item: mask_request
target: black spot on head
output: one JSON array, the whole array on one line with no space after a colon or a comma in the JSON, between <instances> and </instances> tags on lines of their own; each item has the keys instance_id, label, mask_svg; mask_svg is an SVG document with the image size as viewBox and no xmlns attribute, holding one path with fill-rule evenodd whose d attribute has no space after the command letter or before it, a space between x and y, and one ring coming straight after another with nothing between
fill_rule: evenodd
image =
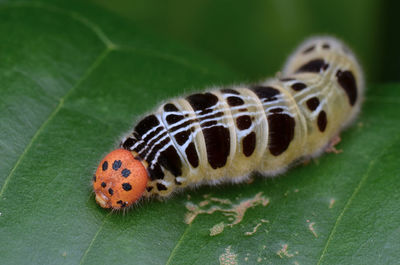
<instances>
[{"instance_id":1,"label":"black spot on head","mask_svg":"<svg viewBox=\"0 0 400 265\"><path fill-rule=\"evenodd\" d=\"M231 96L227 98L227 103L228 101L229 106L236 106L243 105L244 103L244 101L239 97L233 96Z\"/></svg>"},{"instance_id":2,"label":"black spot on head","mask_svg":"<svg viewBox=\"0 0 400 265\"><path fill-rule=\"evenodd\" d=\"M102 165L102 170L104 171L108 169L108 162L106 161L104 161Z\"/></svg>"},{"instance_id":3,"label":"black spot on head","mask_svg":"<svg viewBox=\"0 0 400 265\"><path fill-rule=\"evenodd\" d=\"M121 166L122 164L121 160L116 160L114 161L112 166L113 170L117 171Z\"/></svg>"},{"instance_id":4,"label":"black spot on head","mask_svg":"<svg viewBox=\"0 0 400 265\"><path fill-rule=\"evenodd\" d=\"M322 46L323 49L330 49L330 45L326 43L325 42Z\"/></svg>"},{"instance_id":5,"label":"black spot on head","mask_svg":"<svg viewBox=\"0 0 400 265\"><path fill-rule=\"evenodd\" d=\"M221 89L220 91L225 94L232 94L239 95L241 94L237 91L232 89Z\"/></svg>"},{"instance_id":6,"label":"black spot on head","mask_svg":"<svg viewBox=\"0 0 400 265\"><path fill-rule=\"evenodd\" d=\"M96 175L94 175L93 178L93 182L96 182Z\"/></svg>"},{"instance_id":7,"label":"black spot on head","mask_svg":"<svg viewBox=\"0 0 400 265\"><path fill-rule=\"evenodd\" d=\"M149 192L153 189L152 185L151 187L146 187L147 192Z\"/></svg>"},{"instance_id":8,"label":"black spot on head","mask_svg":"<svg viewBox=\"0 0 400 265\"><path fill-rule=\"evenodd\" d=\"M128 169L123 169L121 173L122 176L126 178L131 174L131 171Z\"/></svg>"},{"instance_id":9,"label":"black spot on head","mask_svg":"<svg viewBox=\"0 0 400 265\"><path fill-rule=\"evenodd\" d=\"M194 168L198 167L199 163L199 159L196 148L193 142L191 142L187 147L185 150L186 157L187 157L189 162L193 168Z\"/></svg>"},{"instance_id":10,"label":"black spot on head","mask_svg":"<svg viewBox=\"0 0 400 265\"><path fill-rule=\"evenodd\" d=\"M322 110L319 114L317 120L318 127L321 132L324 132L326 128L327 124L327 117L326 112Z\"/></svg>"},{"instance_id":11,"label":"black spot on head","mask_svg":"<svg viewBox=\"0 0 400 265\"><path fill-rule=\"evenodd\" d=\"M295 125L295 120L290 116L286 114L278 114L276 113L268 116L269 134L269 150L272 155L277 156L286 151L294 137Z\"/></svg>"},{"instance_id":12,"label":"black spot on head","mask_svg":"<svg viewBox=\"0 0 400 265\"><path fill-rule=\"evenodd\" d=\"M252 123L250 116L246 115L242 115L244 116L241 116L236 119L236 123L239 130L244 130L249 129Z\"/></svg>"},{"instance_id":13,"label":"black spot on head","mask_svg":"<svg viewBox=\"0 0 400 265\"><path fill-rule=\"evenodd\" d=\"M157 183L157 188L159 191L166 190L167 190L167 187L164 185L160 183Z\"/></svg>"},{"instance_id":14,"label":"black spot on head","mask_svg":"<svg viewBox=\"0 0 400 265\"><path fill-rule=\"evenodd\" d=\"M277 97L280 93L279 90L272 87L266 86L255 86L250 88L258 97L260 100L265 102L274 101L278 99Z\"/></svg>"},{"instance_id":15,"label":"black spot on head","mask_svg":"<svg viewBox=\"0 0 400 265\"><path fill-rule=\"evenodd\" d=\"M251 156L253 153L255 149L256 145L256 134L253 132L251 132L251 133L244 137L243 140L242 144L243 148L243 154L247 157Z\"/></svg>"},{"instance_id":16,"label":"black spot on head","mask_svg":"<svg viewBox=\"0 0 400 265\"><path fill-rule=\"evenodd\" d=\"M116 201L118 202L116 203L121 205L121 207L126 207L127 203L122 201L123 200L118 200L120 201Z\"/></svg>"},{"instance_id":17,"label":"black spot on head","mask_svg":"<svg viewBox=\"0 0 400 265\"><path fill-rule=\"evenodd\" d=\"M315 46L313 45L309 47L302 52L304 54L306 54L314 50L315 48Z\"/></svg>"},{"instance_id":18,"label":"black spot on head","mask_svg":"<svg viewBox=\"0 0 400 265\"><path fill-rule=\"evenodd\" d=\"M129 183L124 183L123 182L122 187L125 191L129 191L133 188L132 187Z\"/></svg>"},{"instance_id":19,"label":"black spot on head","mask_svg":"<svg viewBox=\"0 0 400 265\"><path fill-rule=\"evenodd\" d=\"M114 192L113 192L112 188L109 188L108 191L111 196L112 196Z\"/></svg>"},{"instance_id":20,"label":"black spot on head","mask_svg":"<svg viewBox=\"0 0 400 265\"><path fill-rule=\"evenodd\" d=\"M104 189L106 187L106 183L104 182L102 182L101 185Z\"/></svg>"},{"instance_id":21,"label":"black spot on head","mask_svg":"<svg viewBox=\"0 0 400 265\"><path fill-rule=\"evenodd\" d=\"M317 97L313 97L309 99L306 102L306 104L309 110L314 111L319 106L320 102L318 98Z\"/></svg>"},{"instance_id":22,"label":"black spot on head","mask_svg":"<svg viewBox=\"0 0 400 265\"><path fill-rule=\"evenodd\" d=\"M179 111L177 107L173 104L172 103L168 103L164 105L164 111L169 112L174 112Z\"/></svg>"},{"instance_id":23,"label":"black spot on head","mask_svg":"<svg viewBox=\"0 0 400 265\"><path fill-rule=\"evenodd\" d=\"M345 91L348 97L350 105L352 106L355 104L357 97L357 88L356 81L352 72L351 71L347 71L341 72L343 71L338 70L336 74L337 80L340 85Z\"/></svg>"},{"instance_id":24,"label":"black spot on head","mask_svg":"<svg viewBox=\"0 0 400 265\"><path fill-rule=\"evenodd\" d=\"M130 150L130 149L135 143L136 142L135 139L132 138L128 138L125 140L126 141L122 143L122 147L125 149Z\"/></svg>"},{"instance_id":25,"label":"black spot on head","mask_svg":"<svg viewBox=\"0 0 400 265\"><path fill-rule=\"evenodd\" d=\"M324 60L322 59L315 59L313 60L312 60L300 67L296 72L298 73L305 72L309 72L318 73L322 70L326 70L329 66L329 64L326 64Z\"/></svg>"},{"instance_id":26,"label":"black spot on head","mask_svg":"<svg viewBox=\"0 0 400 265\"><path fill-rule=\"evenodd\" d=\"M298 82L294 84L291 86L292 89L296 91L300 91L306 88L307 87L304 83Z\"/></svg>"}]
</instances>

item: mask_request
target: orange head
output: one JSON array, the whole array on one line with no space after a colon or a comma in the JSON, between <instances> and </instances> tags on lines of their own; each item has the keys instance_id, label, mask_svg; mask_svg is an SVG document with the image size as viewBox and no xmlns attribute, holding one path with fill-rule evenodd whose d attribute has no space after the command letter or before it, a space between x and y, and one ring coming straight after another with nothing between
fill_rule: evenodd
<instances>
[{"instance_id":1,"label":"orange head","mask_svg":"<svg viewBox=\"0 0 400 265\"><path fill-rule=\"evenodd\" d=\"M93 186L97 202L101 207L117 209L128 207L140 198L145 190L148 179L147 171L141 162L134 158L133 154L129 151L124 149L118 149L111 152L101 161L99 166L93 179Z\"/></svg>"}]
</instances>

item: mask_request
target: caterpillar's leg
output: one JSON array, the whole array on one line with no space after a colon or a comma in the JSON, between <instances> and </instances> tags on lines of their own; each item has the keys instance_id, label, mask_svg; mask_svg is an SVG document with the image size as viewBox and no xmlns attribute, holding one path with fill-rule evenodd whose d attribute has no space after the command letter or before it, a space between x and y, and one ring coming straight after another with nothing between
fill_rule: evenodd
<instances>
[{"instance_id":1,"label":"caterpillar's leg","mask_svg":"<svg viewBox=\"0 0 400 265\"><path fill-rule=\"evenodd\" d=\"M326 148L325 147L325 152L328 153L333 153L338 154L343 152L343 150L341 149L336 149L336 147L335 146L341 142L341 137L338 135L336 135L330 140Z\"/></svg>"}]
</instances>

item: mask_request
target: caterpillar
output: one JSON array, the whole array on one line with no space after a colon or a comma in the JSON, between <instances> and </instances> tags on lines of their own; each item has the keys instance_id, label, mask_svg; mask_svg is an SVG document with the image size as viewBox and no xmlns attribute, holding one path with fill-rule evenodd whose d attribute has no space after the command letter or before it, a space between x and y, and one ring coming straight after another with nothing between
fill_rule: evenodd
<instances>
[{"instance_id":1,"label":"caterpillar","mask_svg":"<svg viewBox=\"0 0 400 265\"><path fill-rule=\"evenodd\" d=\"M97 203L103 208L122 209L132 205L141 198L153 196L166 197L176 191L188 186L244 181L253 172L258 172L265 176L271 176L281 173L297 161L307 158L318 156L335 136L353 121L358 114L363 97L364 85L363 76L360 66L352 52L340 41L332 37L314 37L303 42L288 59L278 77L266 80L257 85L220 88L169 100L139 121L131 133L122 139L119 148L108 154L100 163L93 178L93 186Z\"/></svg>"}]
</instances>

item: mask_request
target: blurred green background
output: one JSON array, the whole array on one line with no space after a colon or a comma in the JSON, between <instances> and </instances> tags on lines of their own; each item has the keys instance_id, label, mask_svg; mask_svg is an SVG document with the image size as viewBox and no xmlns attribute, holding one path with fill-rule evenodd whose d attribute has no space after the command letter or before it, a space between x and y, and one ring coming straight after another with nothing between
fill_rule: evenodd
<instances>
[{"instance_id":1,"label":"blurred green background","mask_svg":"<svg viewBox=\"0 0 400 265\"><path fill-rule=\"evenodd\" d=\"M366 75L367 81L375 83L399 81L400 58L399 21L397 17L400 9L398 1L384 0L341 0L331 1L309 0L264 0L244 1L222 0L204 0L200 1L174 0L167 1L153 0L144 1L140 0L90 0L96 4L106 8L127 18L142 28L167 38L177 40L184 44L206 52L211 56L228 64L239 73L243 74L243 78L252 81L273 75L279 70L287 56L298 43L308 36L319 34L326 34L336 36L344 40L355 52L361 61Z\"/></svg>"}]
</instances>

